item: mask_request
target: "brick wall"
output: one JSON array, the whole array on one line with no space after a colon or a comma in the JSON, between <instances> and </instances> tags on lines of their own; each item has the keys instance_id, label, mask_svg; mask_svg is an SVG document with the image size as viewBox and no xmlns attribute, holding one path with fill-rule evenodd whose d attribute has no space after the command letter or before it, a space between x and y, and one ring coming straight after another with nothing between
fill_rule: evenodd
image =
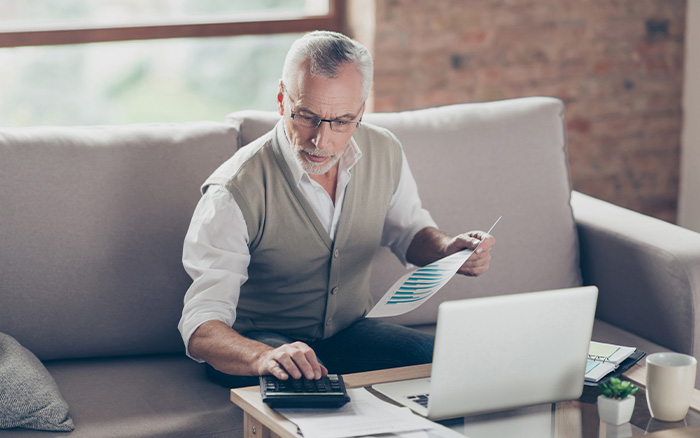
<instances>
[{"instance_id":1,"label":"brick wall","mask_svg":"<svg viewBox=\"0 0 700 438\"><path fill-rule=\"evenodd\" d=\"M348 2L350 22L348 31L373 50L376 65L373 104L374 111L394 111L463 102L484 101L535 95L556 96L564 101L572 182L575 189L671 222L675 222L679 177L684 30L686 5L684 0L352 0Z\"/></svg>"}]
</instances>

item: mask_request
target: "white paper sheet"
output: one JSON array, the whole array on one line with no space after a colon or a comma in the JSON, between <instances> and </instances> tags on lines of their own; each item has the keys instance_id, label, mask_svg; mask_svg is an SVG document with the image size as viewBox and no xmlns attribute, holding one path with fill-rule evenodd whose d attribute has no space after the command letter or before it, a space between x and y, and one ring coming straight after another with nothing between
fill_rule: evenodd
<instances>
[{"instance_id":1,"label":"white paper sheet","mask_svg":"<svg viewBox=\"0 0 700 438\"><path fill-rule=\"evenodd\" d=\"M425 430L432 428L433 423L412 413L408 408L401 408L382 401L363 388L352 388L347 390L352 400L342 407L337 409L281 408L275 410L297 425L305 438L344 438L369 436L383 434L399 434L405 432Z\"/></svg>"},{"instance_id":2,"label":"white paper sheet","mask_svg":"<svg viewBox=\"0 0 700 438\"><path fill-rule=\"evenodd\" d=\"M397 433L373 435L368 435L361 437L356 438L431 438L427 431L419 430L421 431L412 431Z\"/></svg>"},{"instance_id":3,"label":"white paper sheet","mask_svg":"<svg viewBox=\"0 0 700 438\"><path fill-rule=\"evenodd\" d=\"M464 250L446 257L426 266L420 268L401 277L385 294L366 316L370 318L387 317L401 315L417 308L430 298L446 284L478 247L473 250ZM502 216L496 220L487 233L489 235Z\"/></svg>"}]
</instances>

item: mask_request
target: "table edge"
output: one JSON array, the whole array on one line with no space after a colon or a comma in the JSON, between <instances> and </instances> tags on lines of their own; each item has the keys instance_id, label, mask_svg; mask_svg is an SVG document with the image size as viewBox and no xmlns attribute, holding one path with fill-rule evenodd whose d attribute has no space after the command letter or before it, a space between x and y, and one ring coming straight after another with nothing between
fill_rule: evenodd
<instances>
[{"instance_id":1,"label":"table edge","mask_svg":"<svg viewBox=\"0 0 700 438\"><path fill-rule=\"evenodd\" d=\"M296 425L262 402L258 385L244 388L234 388L230 390L230 400L243 409L243 411L267 427L281 438L297 438ZM431 364L423 364L414 366L343 375L343 380L348 388L366 387L379 383L421 378L430 376ZM623 374L624 377L641 386L645 386L646 367L638 363ZM694 389L691 404L692 409L700 412L700 393L699 389ZM664 436L663 432L660 436Z\"/></svg>"}]
</instances>

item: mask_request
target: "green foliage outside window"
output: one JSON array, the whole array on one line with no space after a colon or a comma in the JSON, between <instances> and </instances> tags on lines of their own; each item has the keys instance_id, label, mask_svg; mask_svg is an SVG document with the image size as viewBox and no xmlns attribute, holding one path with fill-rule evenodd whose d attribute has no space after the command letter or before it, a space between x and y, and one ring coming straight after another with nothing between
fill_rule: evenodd
<instances>
[{"instance_id":1,"label":"green foliage outside window","mask_svg":"<svg viewBox=\"0 0 700 438\"><path fill-rule=\"evenodd\" d=\"M301 34L275 34L271 35L131 41L51 46L0 48L0 126L121 124L125 123L206 120L222 121L227 113L242 109L275 109L275 96L285 54L291 44ZM58 2L46 0L15 0L0 2L0 26L11 26L30 18L34 25L47 23L52 20L84 22L97 27L112 11L110 19L138 22L145 9L162 8L164 16L215 17L218 12L223 19L252 11L302 9L318 0L265 0L252 2L245 0L64 0ZM168 5L176 5L179 10L168 12Z\"/></svg>"}]
</instances>

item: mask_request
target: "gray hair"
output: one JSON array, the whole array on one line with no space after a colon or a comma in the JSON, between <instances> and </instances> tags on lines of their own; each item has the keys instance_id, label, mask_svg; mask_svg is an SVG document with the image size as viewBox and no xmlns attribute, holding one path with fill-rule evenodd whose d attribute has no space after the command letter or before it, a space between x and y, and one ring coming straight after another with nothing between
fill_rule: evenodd
<instances>
[{"instance_id":1,"label":"gray hair","mask_svg":"<svg viewBox=\"0 0 700 438\"><path fill-rule=\"evenodd\" d=\"M337 77L339 68L344 63L352 63L356 65L362 76L363 87L361 100L365 101L369 96L373 75L373 60L367 48L361 44L340 33L328 31L315 31L307 34L293 43L286 57L282 74L282 81L287 87L292 86L296 89L298 84L295 80L295 76L301 69L305 62L309 60L309 71L312 76L318 76L331 79Z\"/></svg>"}]
</instances>

